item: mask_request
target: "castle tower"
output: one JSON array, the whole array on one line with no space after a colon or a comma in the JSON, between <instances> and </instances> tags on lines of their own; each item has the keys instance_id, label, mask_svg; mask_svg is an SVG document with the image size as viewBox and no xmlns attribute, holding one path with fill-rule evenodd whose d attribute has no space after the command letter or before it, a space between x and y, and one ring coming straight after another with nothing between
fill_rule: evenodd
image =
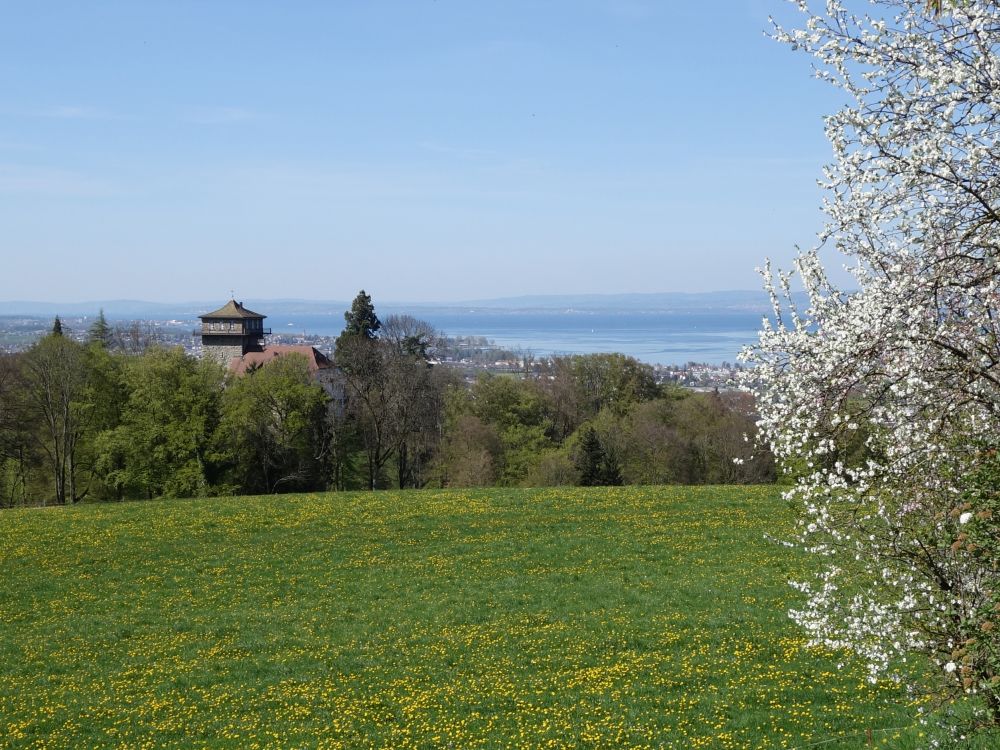
<instances>
[{"instance_id":1,"label":"castle tower","mask_svg":"<svg viewBox=\"0 0 1000 750\"><path fill-rule=\"evenodd\" d=\"M231 299L226 305L215 311L199 316L202 322L201 332L203 348L203 356L214 358L226 367L233 358L240 357L251 351L260 351L264 336L270 334L270 330L263 327L264 316L244 308L242 304Z\"/></svg>"}]
</instances>

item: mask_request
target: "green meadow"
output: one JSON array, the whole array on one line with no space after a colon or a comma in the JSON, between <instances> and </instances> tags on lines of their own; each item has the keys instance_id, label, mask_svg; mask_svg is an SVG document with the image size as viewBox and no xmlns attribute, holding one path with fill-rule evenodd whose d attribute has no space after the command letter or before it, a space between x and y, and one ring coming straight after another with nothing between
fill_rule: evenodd
<instances>
[{"instance_id":1,"label":"green meadow","mask_svg":"<svg viewBox=\"0 0 1000 750\"><path fill-rule=\"evenodd\" d=\"M798 596L785 582L808 572L809 557L773 542L791 529L791 516L774 487L624 488L345 493L91 505L0 512L0 746L16 748L225 748L814 748L917 747L921 730L911 727L904 689L891 682L869 685L862 666L846 655L809 647L785 612Z\"/></svg>"}]
</instances>

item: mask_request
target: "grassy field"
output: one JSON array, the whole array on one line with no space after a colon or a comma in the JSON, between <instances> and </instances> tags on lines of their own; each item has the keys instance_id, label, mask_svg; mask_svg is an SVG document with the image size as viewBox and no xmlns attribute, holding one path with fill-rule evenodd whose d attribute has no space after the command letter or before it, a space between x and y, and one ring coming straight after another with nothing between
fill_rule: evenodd
<instances>
[{"instance_id":1,"label":"grassy field","mask_svg":"<svg viewBox=\"0 0 1000 750\"><path fill-rule=\"evenodd\" d=\"M908 724L902 689L893 684L868 685L860 666L844 656L811 649L784 613L796 595L784 582L801 574L810 560L764 538L787 530L791 521L775 489L660 487L335 494L102 505L0 512L0 747L103 747L542 748L784 748L915 747L919 730L896 730Z\"/></svg>"}]
</instances>

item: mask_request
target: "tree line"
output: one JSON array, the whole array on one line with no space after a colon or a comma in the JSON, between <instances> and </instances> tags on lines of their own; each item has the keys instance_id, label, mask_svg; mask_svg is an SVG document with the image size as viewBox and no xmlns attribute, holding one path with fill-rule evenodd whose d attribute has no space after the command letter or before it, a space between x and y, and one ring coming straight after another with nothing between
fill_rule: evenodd
<instances>
[{"instance_id":1,"label":"tree line","mask_svg":"<svg viewBox=\"0 0 1000 750\"><path fill-rule=\"evenodd\" d=\"M362 291L345 314L345 328L335 343L334 368L318 380L303 356L287 354L237 377L209 358L200 359L152 341L140 348L119 337L100 315L82 343L63 334L59 322L27 352L0 356L0 506L152 498L378 488L768 482L775 478L769 454L750 459L756 421L751 398L743 393L697 393L657 384L651 367L620 354L555 357L523 377L484 374L470 384L452 369L433 364L440 337L430 324L405 315L379 319L369 296Z\"/></svg>"}]
</instances>

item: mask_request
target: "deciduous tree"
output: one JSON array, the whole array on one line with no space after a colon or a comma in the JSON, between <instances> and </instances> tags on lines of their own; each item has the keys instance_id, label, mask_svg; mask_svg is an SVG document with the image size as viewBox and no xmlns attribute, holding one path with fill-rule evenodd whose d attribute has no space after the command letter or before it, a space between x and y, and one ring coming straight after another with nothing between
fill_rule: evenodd
<instances>
[{"instance_id":1,"label":"deciduous tree","mask_svg":"<svg viewBox=\"0 0 1000 750\"><path fill-rule=\"evenodd\" d=\"M223 395L220 424L216 442L217 450L230 464L235 484L243 491L261 493L319 488L322 476L321 468L326 449L324 423L326 399L322 388L312 379L305 356L288 353L262 367L230 382Z\"/></svg>"},{"instance_id":2,"label":"deciduous tree","mask_svg":"<svg viewBox=\"0 0 1000 750\"><path fill-rule=\"evenodd\" d=\"M445 390L456 385L448 372L432 366L431 362L441 336L429 323L407 315L390 315L383 324L380 338L386 349L387 386L393 391L393 398L387 402L391 410L388 426L394 443L397 487L419 487L424 485L428 478L426 470L442 437Z\"/></svg>"},{"instance_id":3,"label":"deciduous tree","mask_svg":"<svg viewBox=\"0 0 1000 750\"><path fill-rule=\"evenodd\" d=\"M163 336L150 321L135 321L125 323L118 323L111 329L109 344L113 350L130 355L140 355L153 348L163 346Z\"/></svg>"},{"instance_id":4,"label":"deciduous tree","mask_svg":"<svg viewBox=\"0 0 1000 750\"><path fill-rule=\"evenodd\" d=\"M383 470L395 447L393 431L394 393L390 383L391 377L387 347L376 338L368 338L365 334L350 335L342 334L337 341L334 358L342 380L346 401L345 409L348 419L343 426L356 431L364 448L368 488L376 489Z\"/></svg>"},{"instance_id":5,"label":"deciduous tree","mask_svg":"<svg viewBox=\"0 0 1000 750\"><path fill-rule=\"evenodd\" d=\"M25 411L25 394L19 355L0 354L0 507L29 503L29 483L36 467L40 464L35 449L34 431Z\"/></svg>"},{"instance_id":6,"label":"deciduous tree","mask_svg":"<svg viewBox=\"0 0 1000 750\"><path fill-rule=\"evenodd\" d=\"M77 501L78 453L87 424L88 416L84 401L88 378L84 347L59 333L52 333L35 344L21 359L21 377L23 401L23 416L33 428L33 434L51 472L53 497L58 505Z\"/></svg>"},{"instance_id":7,"label":"deciduous tree","mask_svg":"<svg viewBox=\"0 0 1000 750\"><path fill-rule=\"evenodd\" d=\"M890 672L900 659L920 653L937 664L932 677L921 684L933 695L969 699L980 727L1000 723L1000 558L995 541L1000 532L995 468L1000 429L1000 6L995 0L970 0L930 14L922 0L875 0L869 17L854 14L838 0L829 0L823 13L798 3L806 19L801 29L776 28L776 38L815 57L818 77L840 88L848 102L825 122L836 160L826 169L827 223L820 240L846 255L858 290L843 292L828 279L816 249L799 255L794 270L809 296L808 309L796 309L791 299L792 274L766 275L775 313L746 357L757 366L748 377L758 396L762 427L778 459L804 468L789 495L802 508L801 544L818 555L824 570L815 581L800 582L807 601L793 615L817 640L833 647L850 647L867 660L873 680ZM864 425L866 451L850 453L841 448Z\"/></svg>"},{"instance_id":8,"label":"deciduous tree","mask_svg":"<svg viewBox=\"0 0 1000 750\"><path fill-rule=\"evenodd\" d=\"M536 383L549 403L555 435L558 439L564 439L586 421L593 418L603 409L609 409L621 416L636 404L656 398L660 394L652 367L631 357L615 353L554 357L545 367Z\"/></svg>"},{"instance_id":9,"label":"deciduous tree","mask_svg":"<svg viewBox=\"0 0 1000 750\"><path fill-rule=\"evenodd\" d=\"M222 393L223 369L212 360L197 360L185 354L180 348L154 349L128 360L125 371L128 397L122 408L121 424L98 437L99 465L109 485L123 497L188 497L209 494L214 463L212 440L219 421L219 405Z\"/></svg>"},{"instance_id":10,"label":"deciduous tree","mask_svg":"<svg viewBox=\"0 0 1000 750\"><path fill-rule=\"evenodd\" d=\"M456 413L451 416L435 464L435 476L442 486L459 487L489 486L497 481L503 449L497 430L472 414Z\"/></svg>"},{"instance_id":11,"label":"deciduous tree","mask_svg":"<svg viewBox=\"0 0 1000 750\"><path fill-rule=\"evenodd\" d=\"M340 434L335 437L339 446L346 431L353 431L363 444L369 485L373 489L381 483L390 483L383 475L391 459L395 458L396 484L401 487L423 485L428 478L424 472L441 437L443 401L447 378L432 369L430 360L439 337L431 325L410 316L390 316L384 325L379 321L369 296L362 289L345 315L345 328L336 341L334 360L340 372L346 395L346 419L337 419Z\"/></svg>"}]
</instances>

